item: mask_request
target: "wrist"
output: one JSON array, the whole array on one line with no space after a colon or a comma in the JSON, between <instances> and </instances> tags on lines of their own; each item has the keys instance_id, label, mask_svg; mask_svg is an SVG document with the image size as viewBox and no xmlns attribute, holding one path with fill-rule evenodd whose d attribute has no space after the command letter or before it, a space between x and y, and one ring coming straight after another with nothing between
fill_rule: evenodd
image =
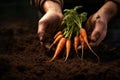
<instances>
[{"instance_id":1,"label":"wrist","mask_svg":"<svg viewBox=\"0 0 120 80\"><path fill-rule=\"evenodd\" d=\"M57 3L52 1L46 1L43 6L44 10L44 12L51 11L62 12L62 10L60 4Z\"/></svg>"},{"instance_id":2,"label":"wrist","mask_svg":"<svg viewBox=\"0 0 120 80\"><path fill-rule=\"evenodd\" d=\"M43 5L43 9L45 13L49 11L53 11L57 12L62 13L62 8L60 3L52 1L53 0L46 0Z\"/></svg>"}]
</instances>

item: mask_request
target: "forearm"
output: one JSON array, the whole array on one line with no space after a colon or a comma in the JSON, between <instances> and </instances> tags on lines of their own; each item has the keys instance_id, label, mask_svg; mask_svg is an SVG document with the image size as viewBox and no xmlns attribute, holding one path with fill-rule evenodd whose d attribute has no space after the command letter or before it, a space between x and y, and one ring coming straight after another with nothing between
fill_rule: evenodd
<instances>
[{"instance_id":1,"label":"forearm","mask_svg":"<svg viewBox=\"0 0 120 80\"><path fill-rule=\"evenodd\" d=\"M99 17L101 17L106 18L108 22L109 21L112 20L110 19L117 15L118 11L118 5L112 1L108 1L98 10L97 14L98 12L98 15L103 15Z\"/></svg>"},{"instance_id":2,"label":"forearm","mask_svg":"<svg viewBox=\"0 0 120 80\"><path fill-rule=\"evenodd\" d=\"M32 4L32 5L37 7L40 11L44 13L45 12L50 9L54 10L58 10L62 9L63 5L63 0L30 0L30 4Z\"/></svg>"}]
</instances>

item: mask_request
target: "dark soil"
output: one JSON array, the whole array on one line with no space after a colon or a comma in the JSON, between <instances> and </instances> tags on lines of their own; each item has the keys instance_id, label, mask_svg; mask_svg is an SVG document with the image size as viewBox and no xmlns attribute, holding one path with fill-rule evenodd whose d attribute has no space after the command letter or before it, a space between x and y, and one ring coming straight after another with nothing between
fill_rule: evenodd
<instances>
[{"instance_id":1,"label":"dark soil","mask_svg":"<svg viewBox=\"0 0 120 80\"><path fill-rule=\"evenodd\" d=\"M12 13L5 13L7 14L2 13L0 16L0 80L120 80L120 50L119 46L114 45L107 42L100 43L102 44L95 48L94 49L96 53L97 53L101 60L99 64L97 64L96 59L96 57L88 50L85 51L84 57L84 61L82 62L81 63L79 56L78 58L73 50L71 53L71 57L66 61L68 62L64 62L64 56L60 56L57 58L52 62L45 62L51 59L50 54L46 49L39 44L39 39L37 35L37 24L38 20L36 16L34 15L28 15L28 12L23 14L24 13L19 14L10 12ZM80 50L79 53L81 52Z\"/></svg>"}]
</instances>

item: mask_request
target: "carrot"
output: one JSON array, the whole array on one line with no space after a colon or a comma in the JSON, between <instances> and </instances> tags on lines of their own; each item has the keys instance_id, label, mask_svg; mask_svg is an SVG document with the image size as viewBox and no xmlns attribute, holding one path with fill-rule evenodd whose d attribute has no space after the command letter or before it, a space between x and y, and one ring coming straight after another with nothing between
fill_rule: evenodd
<instances>
[{"instance_id":1,"label":"carrot","mask_svg":"<svg viewBox=\"0 0 120 80\"><path fill-rule=\"evenodd\" d=\"M74 47L77 54L78 52L78 48L79 40L79 36L75 36L74 39Z\"/></svg>"},{"instance_id":2,"label":"carrot","mask_svg":"<svg viewBox=\"0 0 120 80\"><path fill-rule=\"evenodd\" d=\"M86 30L83 28L81 28L80 31L81 38L82 38L84 42L88 47L93 54L97 57L99 63L99 57L93 50L88 42Z\"/></svg>"},{"instance_id":3,"label":"carrot","mask_svg":"<svg viewBox=\"0 0 120 80\"><path fill-rule=\"evenodd\" d=\"M71 40L69 39L67 39L66 44L66 56L65 61L66 61L69 55L71 47Z\"/></svg>"},{"instance_id":4,"label":"carrot","mask_svg":"<svg viewBox=\"0 0 120 80\"><path fill-rule=\"evenodd\" d=\"M62 31L59 31L55 34L54 39L55 39L60 35L62 34Z\"/></svg>"},{"instance_id":5,"label":"carrot","mask_svg":"<svg viewBox=\"0 0 120 80\"><path fill-rule=\"evenodd\" d=\"M61 34L59 35L58 35L50 46L49 49L51 49L51 47L55 44L60 41L61 38L63 38L63 35Z\"/></svg>"},{"instance_id":6,"label":"carrot","mask_svg":"<svg viewBox=\"0 0 120 80\"><path fill-rule=\"evenodd\" d=\"M83 61L83 57L84 51L84 41L82 37L81 38L81 34L79 37L80 39L82 52L81 59L81 61Z\"/></svg>"},{"instance_id":7,"label":"carrot","mask_svg":"<svg viewBox=\"0 0 120 80\"><path fill-rule=\"evenodd\" d=\"M57 46L56 50L51 60L50 61L50 62L54 60L61 51L63 48L66 42L66 38L63 37L59 42Z\"/></svg>"}]
</instances>

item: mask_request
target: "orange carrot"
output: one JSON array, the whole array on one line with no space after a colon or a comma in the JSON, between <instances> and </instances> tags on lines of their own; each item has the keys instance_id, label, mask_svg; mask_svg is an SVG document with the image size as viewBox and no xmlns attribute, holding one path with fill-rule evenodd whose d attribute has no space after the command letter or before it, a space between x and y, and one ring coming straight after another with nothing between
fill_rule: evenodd
<instances>
[{"instance_id":1,"label":"orange carrot","mask_svg":"<svg viewBox=\"0 0 120 80\"><path fill-rule=\"evenodd\" d=\"M59 34L50 46L49 49L51 49L51 47L55 44L60 41L61 38L63 38L63 35L61 33L60 36Z\"/></svg>"},{"instance_id":2,"label":"orange carrot","mask_svg":"<svg viewBox=\"0 0 120 80\"><path fill-rule=\"evenodd\" d=\"M97 54L93 51L89 43L88 42L86 30L83 28L81 28L80 31L81 38L82 38L84 42L88 47L95 56L97 57L99 63L99 58Z\"/></svg>"},{"instance_id":3,"label":"orange carrot","mask_svg":"<svg viewBox=\"0 0 120 80\"><path fill-rule=\"evenodd\" d=\"M62 35L62 31L59 31L55 34L54 39L56 39L61 33Z\"/></svg>"},{"instance_id":4,"label":"orange carrot","mask_svg":"<svg viewBox=\"0 0 120 80\"><path fill-rule=\"evenodd\" d=\"M75 36L74 39L74 47L77 54L78 52L78 48L79 40L79 36Z\"/></svg>"},{"instance_id":5,"label":"orange carrot","mask_svg":"<svg viewBox=\"0 0 120 80\"><path fill-rule=\"evenodd\" d=\"M71 40L69 39L67 39L66 44L66 56L65 61L66 61L69 55L71 47Z\"/></svg>"},{"instance_id":6,"label":"orange carrot","mask_svg":"<svg viewBox=\"0 0 120 80\"><path fill-rule=\"evenodd\" d=\"M84 41L82 37L81 38L81 34L79 37L80 39L82 52L81 59L81 61L83 61L83 57L84 51Z\"/></svg>"},{"instance_id":7,"label":"orange carrot","mask_svg":"<svg viewBox=\"0 0 120 80\"><path fill-rule=\"evenodd\" d=\"M56 50L51 60L50 61L50 62L54 60L56 58L63 48L66 42L66 38L63 37L59 42L57 46Z\"/></svg>"}]
</instances>

